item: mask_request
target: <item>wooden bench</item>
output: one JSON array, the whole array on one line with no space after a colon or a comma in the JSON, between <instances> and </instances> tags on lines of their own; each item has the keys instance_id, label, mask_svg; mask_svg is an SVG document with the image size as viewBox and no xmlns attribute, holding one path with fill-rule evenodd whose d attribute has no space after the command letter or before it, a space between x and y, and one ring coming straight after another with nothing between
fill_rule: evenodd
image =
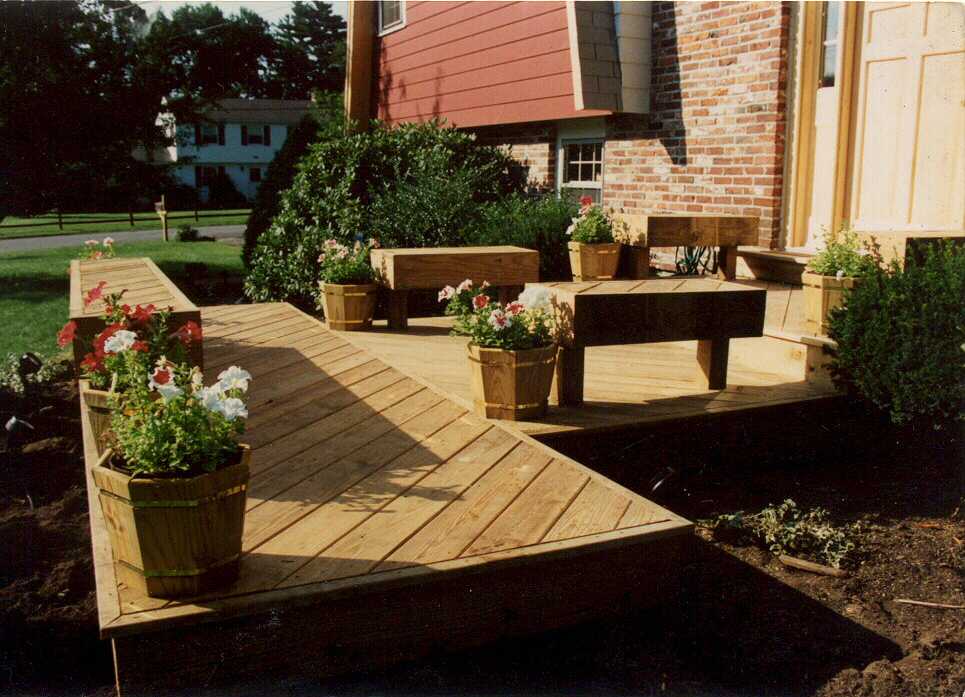
<instances>
[{"instance_id":1,"label":"wooden bench","mask_svg":"<svg viewBox=\"0 0 965 697\"><path fill-rule=\"evenodd\" d=\"M736 276L737 245L757 245L758 239L759 217L688 213L684 214L662 213L647 215L619 214L615 217L627 224L629 236L627 251L631 276L640 279L649 277L650 247L705 246L718 246L718 276L725 280L733 280Z\"/></svg>"},{"instance_id":2,"label":"wooden bench","mask_svg":"<svg viewBox=\"0 0 965 697\"><path fill-rule=\"evenodd\" d=\"M455 286L468 277L476 284L486 281L500 290L500 302L508 302L513 294L526 284L539 281L539 256L537 251L511 246L491 246L493 247L376 249L371 252L371 263L381 276L381 281L389 291L389 328L402 331L408 326L408 291L415 289L440 289L447 285Z\"/></svg>"},{"instance_id":3,"label":"wooden bench","mask_svg":"<svg viewBox=\"0 0 965 697\"><path fill-rule=\"evenodd\" d=\"M149 258L114 258L103 260L72 260L70 270L70 287L69 318L78 325L73 346L74 361L77 366L90 349L93 339L104 327L103 315L104 306L100 299L85 307L84 299L90 291L102 281L106 282L103 295L127 289L122 301L132 306L153 304L159 308L172 307L171 324L175 329L191 319L201 325L201 312ZM201 342L194 342L190 349L190 358L192 363L203 367L203 348Z\"/></svg>"},{"instance_id":4,"label":"wooden bench","mask_svg":"<svg viewBox=\"0 0 965 697\"><path fill-rule=\"evenodd\" d=\"M588 346L697 340L697 361L710 390L725 389L730 338L755 337L763 335L766 290L707 278L666 278L648 280L550 283L541 284L552 293L559 323L561 345L554 388L559 405L578 404L583 401L584 349Z\"/></svg>"}]
</instances>

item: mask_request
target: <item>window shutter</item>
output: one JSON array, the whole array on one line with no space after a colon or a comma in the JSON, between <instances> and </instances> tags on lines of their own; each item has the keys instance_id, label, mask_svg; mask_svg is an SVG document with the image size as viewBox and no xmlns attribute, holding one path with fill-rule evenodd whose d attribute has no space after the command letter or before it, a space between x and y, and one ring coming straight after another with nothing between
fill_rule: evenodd
<instances>
[{"instance_id":1,"label":"window shutter","mask_svg":"<svg viewBox=\"0 0 965 697\"><path fill-rule=\"evenodd\" d=\"M271 129L270 125L265 125L263 128L264 136L263 141L266 146L271 146Z\"/></svg>"},{"instance_id":2,"label":"window shutter","mask_svg":"<svg viewBox=\"0 0 965 697\"><path fill-rule=\"evenodd\" d=\"M248 146L248 130L246 125L241 125L241 142L243 146Z\"/></svg>"},{"instance_id":3,"label":"window shutter","mask_svg":"<svg viewBox=\"0 0 965 697\"><path fill-rule=\"evenodd\" d=\"M194 129L194 142L195 146L200 147L202 144L202 137L201 128L200 124L195 124Z\"/></svg>"},{"instance_id":4,"label":"window shutter","mask_svg":"<svg viewBox=\"0 0 965 697\"><path fill-rule=\"evenodd\" d=\"M202 169L199 165L194 167L195 179L195 187L199 187L202 186Z\"/></svg>"},{"instance_id":5,"label":"window shutter","mask_svg":"<svg viewBox=\"0 0 965 697\"><path fill-rule=\"evenodd\" d=\"M218 145L225 145L225 128L224 124L218 124Z\"/></svg>"}]
</instances>

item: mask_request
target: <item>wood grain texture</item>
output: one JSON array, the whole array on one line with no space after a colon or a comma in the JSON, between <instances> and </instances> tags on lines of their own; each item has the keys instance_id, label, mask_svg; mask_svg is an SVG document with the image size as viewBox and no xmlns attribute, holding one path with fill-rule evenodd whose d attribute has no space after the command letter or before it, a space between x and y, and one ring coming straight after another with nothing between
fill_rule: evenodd
<instances>
[{"instance_id":1,"label":"wood grain texture","mask_svg":"<svg viewBox=\"0 0 965 697\"><path fill-rule=\"evenodd\" d=\"M376 249L371 252L371 264L381 275L382 283L392 290L423 289L440 289L447 285L457 285L466 278L471 279L477 286L486 280L494 286L511 285L524 285L538 280L539 256L537 251L511 246L438 248L414 249Z\"/></svg>"}]
</instances>

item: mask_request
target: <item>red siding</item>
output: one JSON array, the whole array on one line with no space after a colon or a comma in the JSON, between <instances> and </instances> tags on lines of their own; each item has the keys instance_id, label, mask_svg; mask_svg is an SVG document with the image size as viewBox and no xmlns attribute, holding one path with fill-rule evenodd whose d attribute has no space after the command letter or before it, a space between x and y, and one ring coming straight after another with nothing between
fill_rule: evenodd
<instances>
[{"instance_id":1,"label":"red siding","mask_svg":"<svg viewBox=\"0 0 965 697\"><path fill-rule=\"evenodd\" d=\"M390 123L427 120L439 117L461 127L587 116L606 112L575 111L565 2L424 2L407 4L407 26L378 40L378 73L375 88L376 116Z\"/></svg>"}]
</instances>

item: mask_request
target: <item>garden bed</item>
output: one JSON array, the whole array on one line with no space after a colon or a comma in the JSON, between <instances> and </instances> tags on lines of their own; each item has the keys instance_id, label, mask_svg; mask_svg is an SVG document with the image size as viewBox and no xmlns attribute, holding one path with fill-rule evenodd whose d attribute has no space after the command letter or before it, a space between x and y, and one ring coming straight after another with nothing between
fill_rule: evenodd
<instances>
[{"instance_id":1,"label":"garden bed","mask_svg":"<svg viewBox=\"0 0 965 697\"><path fill-rule=\"evenodd\" d=\"M741 509L751 511L791 496L803 507L822 505L840 522L859 522L854 538L860 550L850 577L838 579L786 569L762 549L711 541L709 535L675 602L653 610L403 666L390 672L347 677L328 684L332 694L611 694L888 696L957 694L965 683L965 612L895 604L896 597L965 604L965 513L961 509L960 445L918 440L914 449L893 450L883 438L877 446L822 460L719 467L676 488L663 504L693 519ZM98 641L75 389L62 382L45 390L33 406L22 407L6 396L0 401L0 416L52 406L32 418L37 430L18 458L0 449L0 550L7 561L0 574L0 692L110 695L113 681L109 643ZM319 694L310 682L271 681L269 692ZM268 686L250 685L231 694L263 694ZM23 491L29 491L37 508L30 512Z\"/></svg>"}]
</instances>

